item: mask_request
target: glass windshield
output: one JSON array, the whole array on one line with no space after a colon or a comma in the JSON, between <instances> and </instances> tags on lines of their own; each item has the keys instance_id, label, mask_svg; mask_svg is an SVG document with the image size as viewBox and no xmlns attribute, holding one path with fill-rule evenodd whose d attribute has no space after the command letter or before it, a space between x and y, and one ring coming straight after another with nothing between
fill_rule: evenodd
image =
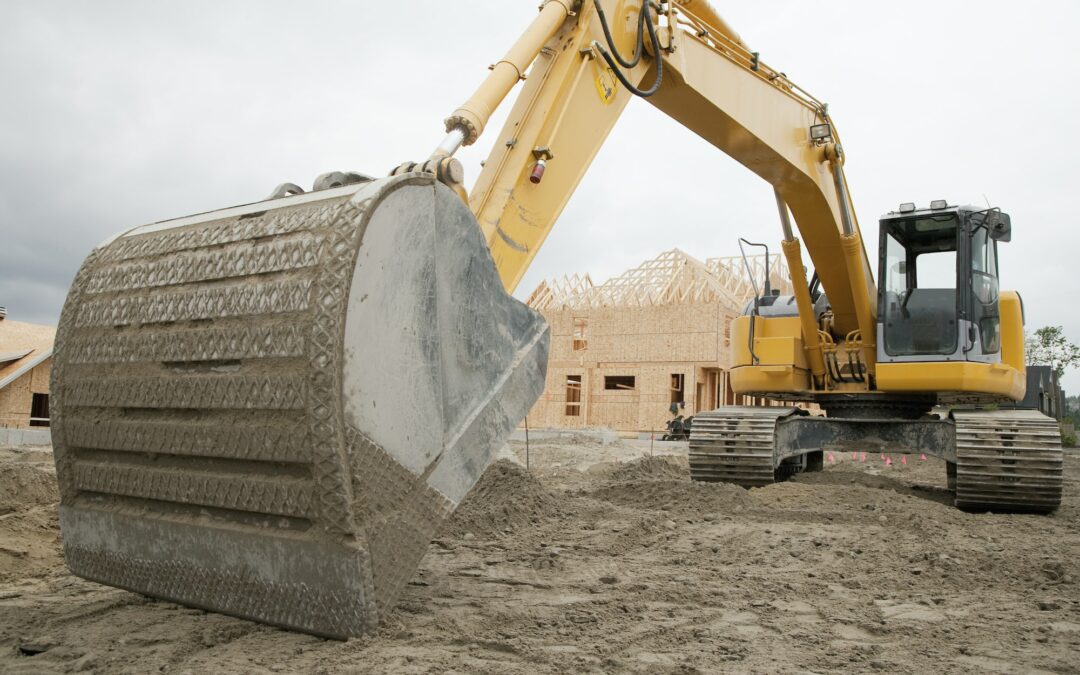
<instances>
[{"instance_id":1,"label":"glass windshield","mask_svg":"<svg viewBox=\"0 0 1080 675\"><path fill-rule=\"evenodd\" d=\"M995 243L989 236L988 230L984 227L979 227L972 233L972 256L973 290L978 301L985 304L997 301L998 289L998 278Z\"/></svg>"},{"instance_id":2,"label":"glass windshield","mask_svg":"<svg viewBox=\"0 0 1080 675\"><path fill-rule=\"evenodd\" d=\"M957 263L956 251L950 251L927 253L920 254L916 260L918 288L956 289Z\"/></svg>"},{"instance_id":3,"label":"glass windshield","mask_svg":"<svg viewBox=\"0 0 1080 675\"><path fill-rule=\"evenodd\" d=\"M957 293L959 220L955 212L900 220L884 221L882 229L882 314L885 349L888 354L896 356L915 356L956 353L958 339Z\"/></svg>"},{"instance_id":4,"label":"glass windshield","mask_svg":"<svg viewBox=\"0 0 1080 675\"><path fill-rule=\"evenodd\" d=\"M906 245L912 252L919 253L931 250L956 250L956 234L958 226L958 219L955 213L946 214L918 217L900 221L892 221L888 223L888 227L902 243Z\"/></svg>"},{"instance_id":5,"label":"glass windshield","mask_svg":"<svg viewBox=\"0 0 1080 675\"><path fill-rule=\"evenodd\" d=\"M897 294L905 292L908 288L907 273L906 250L891 233L886 233L885 242L885 251L884 288L890 293Z\"/></svg>"},{"instance_id":6,"label":"glass windshield","mask_svg":"<svg viewBox=\"0 0 1080 675\"><path fill-rule=\"evenodd\" d=\"M978 326L982 354L997 353L1000 349L1000 313L998 305L999 287L996 254L996 243L989 235L989 230L984 226L974 226L971 237L971 258L972 274L971 278L973 302L972 319Z\"/></svg>"}]
</instances>

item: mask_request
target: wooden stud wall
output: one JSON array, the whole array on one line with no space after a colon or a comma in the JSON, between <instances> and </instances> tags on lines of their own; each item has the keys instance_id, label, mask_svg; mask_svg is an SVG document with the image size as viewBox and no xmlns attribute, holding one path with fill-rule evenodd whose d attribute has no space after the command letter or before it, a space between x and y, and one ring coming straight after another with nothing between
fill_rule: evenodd
<instances>
[{"instance_id":1,"label":"wooden stud wall","mask_svg":"<svg viewBox=\"0 0 1080 675\"><path fill-rule=\"evenodd\" d=\"M0 428L8 428L29 429L32 400L35 393L47 394L49 390L49 380L51 369L51 358L35 367L28 373L24 374L6 387L0 391Z\"/></svg>"},{"instance_id":2,"label":"wooden stud wall","mask_svg":"<svg viewBox=\"0 0 1080 675\"><path fill-rule=\"evenodd\" d=\"M702 263L675 249L596 287L587 275L540 283L528 303L542 313L552 327L546 389L529 414L529 427L567 428L608 427L621 432L663 432L671 415L671 375L683 375L683 404L678 413L687 416L727 403L753 403L745 400L726 400L726 374L730 356L730 324L753 291L741 259L716 258ZM773 287L789 294L791 284L781 257L769 261ZM567 415L567 377L581 377L580 403L577 415ZM604 385L606 376L633 376L636 384L632 390L609 390ZM751 273L764 275L764 259L749 258Z\"/></svg>"},{"instance_id":3,"label":"wooden stud wall","mask_svg":"<svg viewBox=\"0 0 1080 675\"><path fill-rule=\"evenodd\" d=\"M672 418L669 408L672 402L671 375L683 375L683 406L678 413L692 416L706 403L715 399L715 394L706 390L707 402L698 402L698 384L708 372L726 368L729 356L728 326L735 313L714 303L703 304L546 311L542 312L551 325L551 346L545 391L529 414L529 426L562 428L607 427L620 431L663 431L668 420ZM582 380L580 415L566 415L567 376L580 376ZM634 390L605 390L605 376L634 376ZM575 320L585 322L585 349L573 350Z\"/></svg>"}]
</instances>

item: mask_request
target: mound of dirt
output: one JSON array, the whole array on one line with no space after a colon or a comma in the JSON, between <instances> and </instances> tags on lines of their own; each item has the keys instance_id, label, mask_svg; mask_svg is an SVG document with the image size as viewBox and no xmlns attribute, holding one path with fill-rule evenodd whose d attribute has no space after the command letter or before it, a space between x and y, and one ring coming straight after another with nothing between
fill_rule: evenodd
<instances>
[{"instance_id":1,"label":"mound of dirt","mask_svg":"<svg viewBox=\"0 0 1080 675\"><path fill-rule=\"evenodd\" d=\"M613 434L606 438L595 433L565 431L553 436L538 436L534 434L530 439L530 445L534 447L571 446L579 451L590 448L605 447L617 448L626 445L619 437ZM512 440L511 444L524 446L524 440Z\"/></svg>"},{"instance_id":2,"label":"mound of dirt","mask_svg":"<svg viewBox=\"0 0 1080 675\"><path fill-rule=\"evenodd\" d=\"M609 478L612 482L621 483L639 481L645 481L690 480L687 464L678 457L668 456L646 456L627 463L618 464L609 474Z\"/></svg>"},{"instance_id":3,"label":"mound of dirt","mask_svg":"<svg viewBox=\"0 0 1080 675\"><path fill-rule=\"evenodd\" d=\"M56 503L59 499L55 474L43 467L28 463L11 462L0 464L0 515L28 509L33 507Z\"/></svg>"},{"instance_id":4,"label":"mound of dirt","mask_svg":"<svg viewBox=\"0 0 1080 675\"><path fill-rule=\"evenodd\" d=\"M37 578L62 570L63 566L58 515L55 504L19 513L8 514L6 518L0 517L0 583L20 578L26 579Z\"/></svg>"},{"instance_id":5,"label":"mound of dirt","mask_svg":"<svg viewBox=\"0 0 1080 675\"><path fill-rule=\"evenodd\" d=\"M57 515L58 492L56 478L51 466L33 455L17 454L14 461L0 461L0 583L16 578L38 578L62 567L59 525Z\"/></svg>"},{"instance_id":6,"label":"mound of dirt","mask_svg":"<svg viewBox=\"0 0 1080 675\"><path fill-rule=\"evenodd\" d=\"M626 449L533 445L531 472L507 461L494 464L447 526L454 531L433 547L403 591L400 603L376 634L345 642L326 640L157 600L75 578L63 568L55 505L35 506L0 516L0 673L77 672L368 672L556 673L571 672L821 672L896 673L1043 672L1076 673L1080 638L1080 454L1066 452L1064 503L1054 516L969 514L935 499L947 489L944 462L916 460L890 466L839 455L820 472L800 475L793 481L750 490L723 483L695 483L654 459L634 464L649 445L628 443ZM51 468L51 456L0 450L0 473L11 463ZM682 452L675 467L686 466L686 445L663 448Z\"/></svg>"},{"instance_id":7,"label":"mound of dirt","mask_svg":"<svg viewBox=\"0 0 1080 675\"><path fill-rule=\"evenodd\" d=\"M677 479L663 477L648 479L630 479L610 482L583 493L609 503L641 509L675 512L690 515L698 515L733 512L734 508L752 505L752 498L745 489L731 484L695 482L684 476Z\"/></svg>"},{"instance_id":8,"label":"mound of dirt","mask_svg":"<svg viewBox=\"0 0 1080 675\"><path fill-rule=\"evenodd\" d=\"M507 460L499 460L490 466L444 526L443 535L461 536L468 532L478 537L494 537L506 530L514 530L532 525L560 514L558 499L519 463Z\"/></svg>"}]
</instances>

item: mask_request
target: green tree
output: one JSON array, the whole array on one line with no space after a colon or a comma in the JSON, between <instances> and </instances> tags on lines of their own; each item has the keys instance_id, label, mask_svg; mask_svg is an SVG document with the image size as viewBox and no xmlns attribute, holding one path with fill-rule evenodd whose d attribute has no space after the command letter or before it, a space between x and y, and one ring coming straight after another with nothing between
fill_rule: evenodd
<instances>
[{"instance_id":1,"label":"green tree","mask_svg":"<svg viewBox=\"0 0 1080 675\"><path fill-rule=\"evenodd\" d=\"M1080 347L1072 343L1065 337L1062 327L1058 326L1046 326L1036 330L1034 334L1028 337L1025 342L1026 360L1029 365L1049 365L1060 377L1068 370L1080 364Z\"/></svg>"},{"instance_id":2,"label":"green tree","mask_svg":"<svg viewBox=\"0 0 1080 675\"><path fill-rule=\"evenodd\" d=\"M1065 406L1063 413L1063 421L1071 422L1075 427L1080 428L1080 396L1073 396L1066 397Z\"/></svg>"}]
</instances>

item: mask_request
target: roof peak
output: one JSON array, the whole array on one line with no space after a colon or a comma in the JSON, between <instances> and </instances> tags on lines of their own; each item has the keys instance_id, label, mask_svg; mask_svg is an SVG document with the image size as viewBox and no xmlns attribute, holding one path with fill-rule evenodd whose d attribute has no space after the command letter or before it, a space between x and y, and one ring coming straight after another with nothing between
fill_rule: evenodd
<instances>
[{"instance_id":1,"label":"roof peak","mask_svg":"<svg viewBox=\"0 0 1080 675\"><path fill-rule=\"evenodd\" d=\"M608 279L601 284L594 285L588 275L575 274L543 281L529 297L528 304L535 309L579 309L597 307L634 307L719 302L736 311L753 295L754 283L750 276L763 279L766 267L763 255L747 257L745 265L741 257L725 258L708 258L704 262L676 247L662 252L655 257ZM790 289L790 278L781 256L770 255L769 274L773 288Z\"/></svg>"}]
</instances>

